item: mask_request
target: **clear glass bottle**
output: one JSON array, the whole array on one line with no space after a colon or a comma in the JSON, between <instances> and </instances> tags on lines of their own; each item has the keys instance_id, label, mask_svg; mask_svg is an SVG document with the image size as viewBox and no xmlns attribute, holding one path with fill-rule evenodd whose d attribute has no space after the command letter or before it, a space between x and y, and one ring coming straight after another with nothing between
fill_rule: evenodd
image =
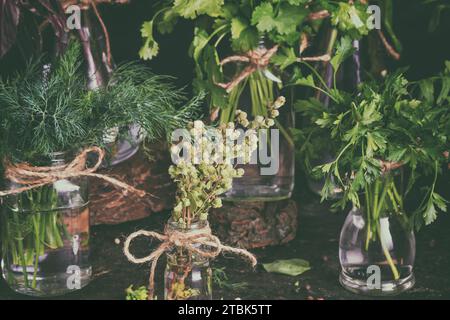
<instances>
[{"instance_id":1,"label":"clear glass bottle","mask_svg":"<svg viewBox=\"0 0 450 320\"><path fill-rule=\"evenodd\" d=\"M200 256L198 254L190 252L183 248L175 247L171 251L166 253L167 261L164 277L165 286L164 295L165 300L212 300L212 271L209 262L209 258ZM189 229L181 228L176 222L169 221L167 228L181 232L191 232L203 228L207 225L207 221L201 221L191 224Z\"/></svg>"},{"instance_id":2,"label":"clear glass bottle","mask_svg":"<svg viewBox=\"0 0 450 320\"><path fill-rule=\"evenodd\" d=\"M42 297L60 295L79 289L87 285L91 278L92 271L89 259L89 224L88 185L87 178L62 179L54 183L5 198L1 218L2 272L3 277L10 287L15 291L23 294ZM50 165L55 167L65 164L65 153L55 153L51 155ZM20 187L11 182L10 188Z\"/></svg>"},{"instance_id":3,"label":"clear glass bottle","mask_svg":"<svg viewBox=\"0 0 450 320\"><path fill-rule=\"evenodd\" d=\"M107 40L96 15L92 8L81 11L81 28L77 31L82 45L88 82L88 87L91 91L106 85L110 79L114 69L115 65L112 57L108 56ZM131 124L120 128L112 128L107 132L105 132L105 141L108 145L111 152L111 156L109 161L105 161L105 165L108 164L113 166L125 161L136 154L142 141L139 124Z\"/></svg>"},{"instance_id":4,"label":"clear glass bottle","mask_svg":"<svg viewBox=\"0 0 450 320\"><path fill-rule=\"evenodd\" d=\"M367 187L367 191L361 196L365 199L362 208L354 207L348 215L340 234L339 255L341 267L340 282L345 288L353 292L361 294L382 296L387 295L395 295L411 288L415 282L413 271L415 256L415 237L411 225L402 209L401 198L395 195L399 195L390 174L386 174Z\"/></svg>"},{"instance_id":5,"label":"clear glass bottle","mask_svg":"<svg viewBox=\"0 0 450 320\"><path fill-rule=\"evenodd\" d=\"M270 131L265 139L260 139L256 153L258 158L257 163L238 166L244 168L245 172L244 176L233 181L232 189L225 194L224 200L237 201L247 200L252 201L272 201L290 198L294 187L295 161L294 157L295 153L294 144L289 128L294 127L293 98L293 89L282 89L282 81L285 76L271 64L268 68L260 68L238 84L229 94L230 107L221 111L220 122L224 123L232 121L236 108L248 113L248 119L252 120L257 116L267 116L267 107L271 104L280 96L285 96L286 104L279 109L279 115ZM230 72L233 76L240 73L247 64L240 64L237 69ZM261 38L258 49L266 49L265 39Z\"/></svg>"}]
</instances>

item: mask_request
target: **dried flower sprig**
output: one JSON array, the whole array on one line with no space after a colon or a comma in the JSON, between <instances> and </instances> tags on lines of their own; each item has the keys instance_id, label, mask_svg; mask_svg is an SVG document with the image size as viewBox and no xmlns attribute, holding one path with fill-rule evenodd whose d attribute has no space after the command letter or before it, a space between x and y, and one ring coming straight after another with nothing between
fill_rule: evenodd
<instances>
[{"instance_id":1,"label":"dried flower sprig","mask_svg":"<svg viewBox=\"0 0 450 320\"><path fill-rule=\"evenodd\" d=\"M220 196L232 188L233 179L242 177L244 173L243 168L236 168L234 162L241 164L249 164L253 152L258 148L258 130L271 128L275 123L275 119L279 114L278 109L285 104L285 97L279 97L268 109L268 117L257 117L252 121L248 121L246 113L240 110L236 111L235 122L231 122L214 127L206 126L202 121L198 120L189 124L182 142L173 145L171 149L173 158L181 154L185 157L169 168L170 177L177 183L176 203L171 218L183 227L187 227L194 221L207 219L208 211L212 208L218 208L222 206Z\"/></svg>"}]
</instances>

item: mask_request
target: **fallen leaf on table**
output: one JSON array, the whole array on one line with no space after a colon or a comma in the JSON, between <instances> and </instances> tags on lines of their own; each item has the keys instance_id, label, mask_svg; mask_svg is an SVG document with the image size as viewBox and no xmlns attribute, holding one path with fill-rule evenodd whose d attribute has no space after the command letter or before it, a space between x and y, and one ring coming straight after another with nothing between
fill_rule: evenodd
<instances>
[{"instance_id":1,"label":"fallen leaf on table","mask_svg":"<svg viewBox=\"0 0 450 320\"><path fill-rule=\"evenodd\" d=\"M277 260L271 263L263 264L264 269L268 272L274 273L278 273L292 276L296 276L301 274L311 269L309 262L305 260L301 259L289 259L287 260Z\"/></svg>"}]
</instances>

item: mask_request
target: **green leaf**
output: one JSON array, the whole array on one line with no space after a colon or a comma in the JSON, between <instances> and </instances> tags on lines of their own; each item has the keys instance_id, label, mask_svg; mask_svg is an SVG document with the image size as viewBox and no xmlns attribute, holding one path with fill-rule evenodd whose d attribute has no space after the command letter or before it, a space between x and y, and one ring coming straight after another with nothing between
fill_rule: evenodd
<instances>
[{"instance_id":1,"label":"green leaf","mask_svg":"<svg viewBox=\"0 0 450 320\"><path fill-rule=\"evenodd\" d=\"M306 9L301 7L284 4L280 6L279 12L276 18L275 22L275 26L278 32L282 35L286 35L294 33L299 25L303 22L308 13Z\"/></svg>"},{"instance_id":2,"label":"green leaf","mask_svg":"<svg viewBox=\"0 0 450 320\"><path fill-rule=\"evenodd\" d=\"M231 21L231 29L232 39L238 39L240 36L243 30L244 30L248 27L248 23L242 19L238 17L237 18L233 18Z\"/></svg>"},{"instance_id":3,"label":"green leaf","mask_svg":"<svg viewBox=\"0 0 450 320\"><path fill-rule=\"evenodd\" d=\"M141 35L145 41L139 52L139 56L143 59L145 60L149 60L156 56L157 55L159 51L159 47L158 43L154 40L153 35L153 19L152 21L148 21L144 22L141 28Z\"/></svg>"},{"instance_id":4,"label":"green leaf","mask_svg":"<svg viewBox=\"0 0 450 320\"><path fill-rule=\"evenodd\" d=\"M203 14L213 17L218 17L221 13L222 6L224 5L224 0L174 0L173 10L181 16L187 19L194 19Z\"/></svg>"},{"instance_id":5,"label":"green leaf","mask_svg":"<svg viewBox=\"0 0 450 320\"><path fill-rule=\"evenodd\" d=\"M238 52L246 52L253 49L257 46L259 39L259 35L258 30L254 27L251 26L241 31L239 38L235 39L232 39L232 49Z\"/></svg>"},{"instance_id":6,"label":"green leaf","mask_svg":"<svg viewBox=\"0 0 450 320\"><path fill-rule=\"evenodd\" d=\"M276 27L276 23L273 8L269 2L265 2L255 8L252 15L251 22L252 25L256 26L257 29L262 32L268 32L272 30Z\"/></svg>"},{"instance_id":7,"label":"green leaf","mask_svg":"<svg viewBox=\"0 0 450 320\"><path fill-rule=\"evenodd\" d=\"M282 48L281 52L277 53L271 60L274 64L279 66L281 70L283 70L294 63L297 62L297 57L292 47L288 48Z\"/></svg>"},{"instance_id":8,"label":"green leaf","mask_svg":"<svg viewBox=\"0 0 450 320\"><path fill-rule=\"evenodd\" d=\"M305 78L301 78L296 80L295 84L298 85L306 86L315 88L313 87L317 86L315 84L314 77L311 75L309 75Z\"/></svg>"},{"instance_id":9,"label":"green leaf","mask_svg":"<svg viewBox=\"0 0 450 320\"><path fill-rule=\"evenodd\" d=\"M333 67L335 73L336 72L337 72L340 66L348 57L352 55L355 49L354 49L351 38L347 36L341 38L340 42L338 43L335 55L333 57L330 62Z\"/></svg>"},{"instance_id":10,"label":"green leaf","mask_svg":"<svg viewBox=\"0 0 450 320\"><path fill-rule=\"evenodd\" d=\"M450 85L450 77L446 76L445 75L442 79L442 86L441 91L436 102L439 104L443 103L446 99L449 99Z\"/></svg>"},{"instance_id":11,"label":"green leaf","mask_svg":"<svg viewBox=\"0 0 450 320\"><path fill-rule=\"evenodd\" d=\"M324 128L332 124L335 120L336 119L329 114L330 113L323 112L322 114L322 118L317 119L315 122L317 125L323 128Z\"/></svg>"},{"instance_id":12,"label":"green leaf","mask_svg":"<svg viewBox=\"0 0 450 320\"><path fill-rule=\"evenodd\" d=\"M310 98L307 100L297 100L294 105L295 110L296 112L300 112L308 115L312 117L313 116L321 116L326 109L327 111L327 108L322 102L315 98Z\"/></svg>"},{"instance_id":13,"label":"green leaf","mask_svg":"<svg viewBox=\"0 0 450 320\"><path fill-rule=\"evenodd\" d=\"M443 198L443 197L438 194L434 192L433 192L432 196L434 204L442 211L445 212L447 211L447 205L448 201Z\"/></svg>"},{"instance_id":14,"label":"green leaf","mask_svg":"<svg viewBox=\"0 0 450 320\"><path fill-rule=\"evenodd\" d=\"M382 114L377 110L378 104L379 103L375 100L371 100L370 102L365 102L361 104L361 107L364 108L362 115L361 123L366 126L374 123L381 120L382 118Z\"/></svg>"},{"instance_id":15,"label":"green leaf","mask_svg":"<svg viewBox=\"0 0 450 320\"><path fill-rule=\"evenodd\" d=\"M133 289L133 285L130 285L126 290L126 300L148 300L148 291L146 287L144 286L138 287L135 289Z\"/></svg>"},{"instance_id":16,"label":"green leaf","mask_svg":"<svg viewBox=\"0 0 450 320\"><path fill-rule=\"evenodd\" d=\"M192 48L193 52L192 55L196 63L199 64L201 63L201 59L200 59L202 51L208 43L209 36L205 30L197 27L194 30L194 38L192 44Z\"/></svg>"},{"instance_id":17,"label":"green leaf","mask_svg":"<svg viewBox=\"0 0 450 320\"><path fill-rule=\"evenodd\" d=\"M157 23L158 31L163 34L171 33L173 31L174 27L177 22L179 16L176 11L171 8L171 9L165 11L161 19L159 19Z\"/></svg>"},{"instance_id":18,"label":"green leaf","mask_svg":"<svg viewBox=\"0 0 450 320\"><path fill-rule=\"evenodd\" d=\"M428 204L426 209L424 213L423 214L424 221L426 225L428 225L435 221L437 217L437 212L435 207L433 201L430 201Z\"/></svg>"},{"instance_id":19,"label":"green leaf","mask_svg":"<svg viewBox=\"0 0 450 320\"><path fill-rule=\"evenodd\" d=\"M350 36L355 39L359 39L363 36L368 34L367 22L368 16L364 6L356 6L349 4L345 2L339 2L339 9L332 12L332 24L338 27L339 30Z\"/></svg>"},{"instance_id":20,"label":"green leaf","mask_svg":"<svg viewBox=\"0 0 450 320\"><path fill-rule=\"evenodd\" d=\"M374 132L370 133L371 132L367 133L367 145L366 152L367 156L372 157L373 157L374 152L378 151L382 152L386 147L386 139L378 132Z\"/></svg>"},{"instance_id":21,"label":"green leaf","mask_svg":"<svg viewBox=\"0 0 450 320\"><path fill-rule=\"evenodd\" d=\"M434 101L434 84L432 80L433 79L427 79L419 82L419 84L421 91L422 97L429 103L433 103Z\"/></svg>"},{"instance_id":22,"label":"green leaf","mask_svg":"<svg viewBox=\"0 0 450 320\"><path fill-rule=\"evenodd\" d=\"M306 4L310 1L308 0L287 0L288 3L295 6L299 6L303 4Z\"/></svg>"},{"instance_id":23,"label":"green leaf","mask_svg":"<svg viewBox=\"0 0 450 320\"><path fill-rule=\"evenodd\" d=\"M289 259L287 260L277 260L271 263L263 264L264 269L268 272L281 274L293 276L297 276L311 269L309 262L305 260L301 259Z\"/></svg>"},{"instance_id":24,"label":"green leaf","mask_svg":"<svg viewBox=\"0 0 450 320\"><path fill-rule=\"evenodd\" d=\"M328 173L330 172L332 167L334 164L334 162L329 162L331 163L327 163L320 166L319 167L323 173Z\"/></svg>"},{"instance_id":25,"label":"green leaf","mask_svg":"<svg viewBox=\"0 0 450 320\"><path fill-rule=\"evenodd\" d=\"M403 158L407 151L407 148L395 148L397 149L390 150L388 158L389 161L395 162L399 162L403 160Z\"/></svg>"}]
</instances>

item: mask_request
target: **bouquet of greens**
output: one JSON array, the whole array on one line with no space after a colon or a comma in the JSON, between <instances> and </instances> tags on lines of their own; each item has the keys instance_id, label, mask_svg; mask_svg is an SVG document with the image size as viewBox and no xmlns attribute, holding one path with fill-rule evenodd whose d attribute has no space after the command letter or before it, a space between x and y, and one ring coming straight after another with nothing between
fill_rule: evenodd
<instances>
[{"instance_id":1,"label":"bouquet of greens","mask_svg":"<svg viewBox=\"0 0 450 320\"><path fill-rule=\"evenodd\" d=\"M297 102L297 109L309 117L310 125L301 130L296 130L302 144L301 155L308 164L320 150L320 144L315 143L315 137L324 142L327 136L333 146L334 161L312 168L312 173L327 178L321 194L324 200L330 195L334 180L344 191L343 198L334 205L343 208L349 202L357 207L366 202L369 219L377 219L382 212L398 213L408 226L419 228L423 223L428 224L435 220L438 209L446 211L446 201L436 191L435 186L443 163L447 163L446 152L449 148L449 128L450 106L449 101L450 65L447 61L445 70L441 75L416 82L409 82L405 77L402 70L388 76L381 83L371 82L363 83L356 92L350 93L320 85L320 89L330 97L333 102L327 108L314 98ZM422 186L420 193L425 195L409 214L406 201L418 184ZM393 180L381 178L388 172L401 168L401 188ZM315 86L322 80L311 77L298 83L302 85ZM341 53L345 52L341 43Z\"/></svg>"},{"instance_id":2,"label":"bouquet of greens","mask_svg":"<svg viewBox=\"0 0 450 320\"><path fill-rule=\"evenodd\" d=\"M44 58L40 58L28 64L25 71L9 79L0 81L0 105L2 109L0 150L3 156L15 161L32 161L40 157L45 157L54 152L77 150L84 146L95 145L105 147L104 134L110 129L132 123L138 123L149 140L168 136L173 129L183 126L195 112L199 99L195 99L177 111L176 106L186 101L181 91L173 87L169 77L154 75L145 67L136 63L130 63L119 66L106 86L93 91L88 91L82 68L79 44L72 42L67 51L53 64L44 64Z\"/></svg>"},{"instance_id":3,"label":"bouquet of greens","mask_svg":"<svg viewBox=\"0 0 450 320\"><path fill-rule=\"evenodd\" d=\"M141 30L144 44L139 53L142 59L151 59L159 53L159 46L154 36L157 29L162 34L171 32L178 20L183 19L195 21L192 45L189 52L195 63L195 89L209 92L209 101L212 111L216 108L227 109L221 119L222 124L233 120L233 110L244 87L244 83L232 89L229 98L225 89L217 84L225 80L221 60L225 54L244 53L257 49L262 36L268 42L278 46L277 53L272 60L281 70L300 60L297 53L301 51L302 36L314 37L323 19L330 16L334 27L354 38L359 38L368 33L367 22L367 3L348 4L346 0L333 2L320 0L316 1L295 0L176 0L174 1L160 1L161 8L150 21L144 23ZM276 77L266 72L266 79L256 72L248 78L252 92L252 102L255 115L264 115L264 110L259 110L261 102L265 106L276 97L271 88L274 84L281 85Z\"/></svg>"},{"instance_id":4,"label":"bouquet of greens","mask_svg":"<svg viewBox=\"0 0 450 320\"><path fill-rule=\"evenodd\" d=\"M94 91L88 90L81 66L80 49L78 43L72 42L67 51L52 64L44 64L44 58L40 58L27 65L24 72L18 74L10 79L0 80L0 157L7 166L19 164L30 165L36 168L47 168L57 156L65 154L71 155L92 146L107 147L106 135L110 129L130 123L138 123L147 140L151 141L157 138L167 138L173 129L184 126L190 119L199 103L199 99L194 99L178 110L174 107L185 101L183 94L170 83L170 78L154 75L146 68L135 63L125 64L115 70L110 81L105 87ZM65 223L59 198L61 193L79 190L79 195L68 200L73 207L88 202L85 193L86 188L75 185L67 179L62 179L53 183L47 184L5 197L1 228L2 255L9 257L11 265L20 267L24 275L24 284L26 288L36 289L36 285L39 259L49 250L53 250L63 247L70 239L70 224ZM9 191L28 185L26 178L8 182ZM31 282L26 270L34 270ZM79 216L89 212L84 210Z\"/></svg>"}]
</instances>

